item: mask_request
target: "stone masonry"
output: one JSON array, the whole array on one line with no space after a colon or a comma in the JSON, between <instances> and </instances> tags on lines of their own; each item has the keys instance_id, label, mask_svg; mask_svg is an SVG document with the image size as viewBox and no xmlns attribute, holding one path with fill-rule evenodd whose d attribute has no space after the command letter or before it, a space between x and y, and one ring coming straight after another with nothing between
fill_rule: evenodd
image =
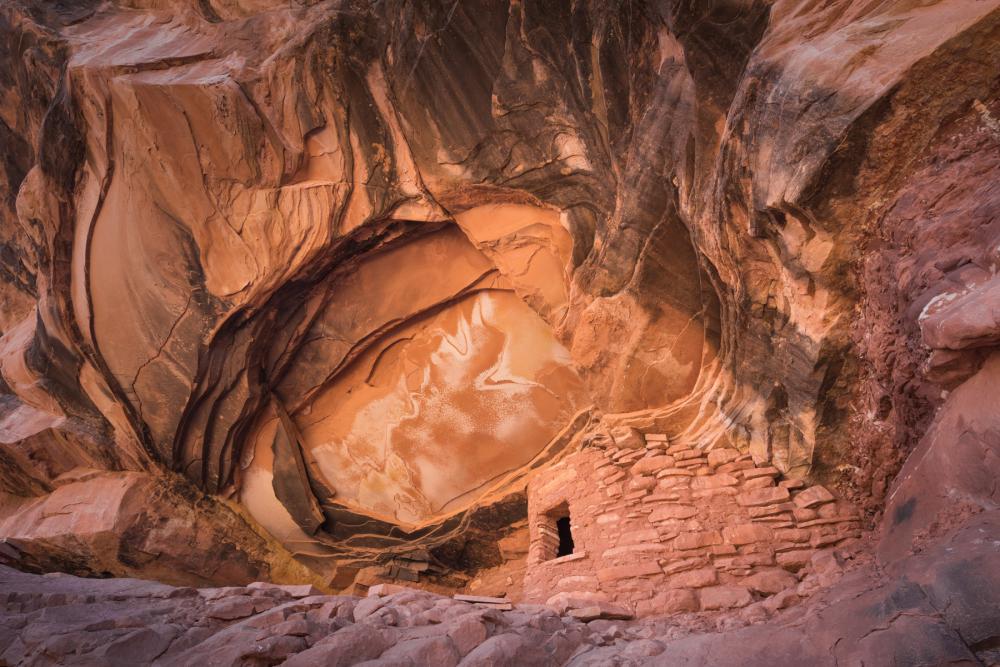
<instances>
[{"instance_id":1,"label":"stone masonry","mask_svg":"<svg viewBox=\"0 0 1000 667\"><path fill-rule=\"evenodd\" d=\"M565 610L601 603L616 605L639 616L737 608L797 586L796 574L817 551L860 536L860 517L853 506L837 499L823 486L807 486L800 480L782 479L776 468L756 465L749 455L727 447L706 451L683 444L671 444L667 436L625 428L611 434L588 438L580 450L570 453L528 485L530 544L524 590L525 601L546 603ZM574 547L571 555L556 557L558 541L555 519L569 515Z\"/></svg>"}]
</instances>

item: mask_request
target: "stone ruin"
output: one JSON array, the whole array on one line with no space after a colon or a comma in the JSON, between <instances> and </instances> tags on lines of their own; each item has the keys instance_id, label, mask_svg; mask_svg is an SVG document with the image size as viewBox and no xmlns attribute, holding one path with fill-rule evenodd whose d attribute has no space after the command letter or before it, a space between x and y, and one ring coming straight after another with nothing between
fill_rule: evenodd
<instances>
[{"instance_id":1,"label":"stone ruin","mask_svg":"<svg viewBox=\"0 0 1000 667\"><path fill-rule=\"evenodd\" d=\"M825 549L861 538L860 513L849 502L839 501L821 485L806 486L802 480L783 480L775 467L756 465L751 456L727 447L704 452L683 443L672 445L664 434L646 434L644 439L624 428L618 440L594 438L588 447L549 466L544 478L528 483L529 545L523 599L551 605L566 611L605 602L618 607L622 615L653 616L667 612L690 612L740 608L777 593L794 592L800 580L794 575ZM571 534L569 554L560 555L560 543L566 539L556 523L567 520Z\"/></svg>"}]
</instances>

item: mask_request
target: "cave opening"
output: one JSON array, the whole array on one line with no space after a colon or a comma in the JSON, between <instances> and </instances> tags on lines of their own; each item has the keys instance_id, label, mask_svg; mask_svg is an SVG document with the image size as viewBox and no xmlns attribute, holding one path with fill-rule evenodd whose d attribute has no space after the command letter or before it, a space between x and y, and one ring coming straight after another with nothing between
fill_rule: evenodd
<instances>
[{"instance_id":1,"label":"cave opening","mask_svg":"<svg viewBox=\"0 0 1000 667\"><path fill-rule=\"evenodd\" d=\"M570 517L567 515L556 518L556 525L558 536L558 544L556 554L557 558L573 554L574 550L574 542L571 528Z\"/></svg>"}]
</instances>

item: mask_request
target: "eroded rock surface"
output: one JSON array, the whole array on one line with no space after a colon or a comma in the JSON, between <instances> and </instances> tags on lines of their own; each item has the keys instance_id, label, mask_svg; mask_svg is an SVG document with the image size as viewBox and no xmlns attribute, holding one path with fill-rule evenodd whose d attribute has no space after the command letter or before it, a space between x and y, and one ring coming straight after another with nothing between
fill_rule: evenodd
<instances>
[{"instance_id":1,"label":"eroded rock surface","mask_svg":"<svg viewBox=\"0 0 1000 667\"><path fill-rule=\"evenodd\" d=\"M383 664L737 663L748 656L777 665L792 654L814 664L989 664L998 660L996 554L1000 427L995 401L1000 370L1000 0L543 2L539 0L383 1L161 0L57 3L13 0L0 7L0 562L26 571L156 579L178 586L238 586L225 592L5 573L4 662L283 662L379 660ZM349 599L385 583L552 605L487 611L423 592ZM268 588L242 589L254 579L313 586L325 596L305 602ZM151 610L126 618L122 605Z\"/></svg>"}]
</instances>

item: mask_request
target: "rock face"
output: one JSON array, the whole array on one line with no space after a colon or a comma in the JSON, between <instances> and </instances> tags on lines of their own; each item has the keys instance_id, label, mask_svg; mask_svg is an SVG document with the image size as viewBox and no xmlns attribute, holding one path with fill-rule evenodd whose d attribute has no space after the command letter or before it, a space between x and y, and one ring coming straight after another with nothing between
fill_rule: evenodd
<instances>
[{"instance_id":1,"label":"rock face","mask_svg":"<svg viewBox=\"0 0 1000 667\"><path fill-rule=\"evenodd\" d=\"M0 8L0 562L25 571L157 579L176 586L241 586L258 579L358 594L383 583L549 604L567 617L514 609L513 616L406 620L452 604L359 602L373 627L332 599L283 611L273 633L239 620L266 613L262 593L139 588L121 595L167 608L176 620L59 644L37 628L84 619L88 583L4 574L23 591L8 597L3 662L47 660L125 662L250 661L243 648L262 641L261 661L502 664L642 662L666 651L687 663L808 654L808 662L931 664L996 660L998 586L990 572L1000 469L1000 178L1000 0L859 0L555 1L123 0L63 3L11 0ZM684 631L727 630L680 640L650 620L619 646L621 617L695 613ZM732 624L763 622L788 606L795 617L735 631ZM773 646L725 657L731 630L743 646ZM889 652L874 630L911 647ZM837 583L846 559L861 573Z\"/></svg>"}]
</instances>

